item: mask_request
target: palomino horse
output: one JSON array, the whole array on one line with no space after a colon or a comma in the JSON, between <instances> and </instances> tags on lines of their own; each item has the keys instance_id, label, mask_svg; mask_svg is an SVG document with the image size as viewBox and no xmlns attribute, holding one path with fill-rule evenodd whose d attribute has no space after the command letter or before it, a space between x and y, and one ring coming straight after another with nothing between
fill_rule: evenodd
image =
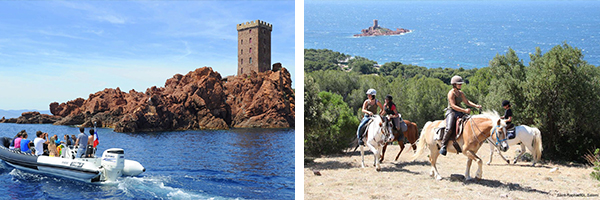
<instances>
[{"instance_id":1,"label":"palomino horse","mask_svg":"<svg viewBox=\"0 0 600 200\"><path fill-rule=\"evenodd\" d=\"M408 121L409 120L403 120L407 126L407 131L403 132L404 137L407 138L408 141L411 145L414 152L417 149L416 142L418 138L418 128L416 123ZM404 142L399 140L401 132L401 131L394 128L392 128L392 132L394 136L394 139L390 142L397 141L399 146L400 146L400 150L395 159L396 162L405 147ZM387 143L386 143L383 148L382 156L381 157L380 162L383 162L385 153L387 147Z\"/></svg>"},{"instance_id":2,"label":"palomino horse","mask_svg":"<svg viewBox=\"0 0 600 200\"><path fill-rule=\"evenodd\" d=\"M495 131L505 135L506 131L506 126L505 122L501 120L497 112L485 111L483 114L471 116L463 125L463 132L457 140L462 150L462 154L468 157L465 175L466 180L470 180L472 179L469 174L471 165L473 160L477 161L478 165L478 169L476 173L476 178L482 179L482 168L483 162L476 154L479 149L485 140ZM441 141L437 140L434 140L436 129L441 123L445 123L444 120L439 120L432 122L427 122L422 131L419 139L417 151L413 157L413 161L424 152L425 147L430 149L430 154L429 158L432 167L430 175L435 177L437 180L441 180L442 178L437 169L436 162L439 155L439 147L441 147ZM457 152L450 141L447 147L448 154ZM508 149L508 145L505 140L501 143L503 152Z\"/></svg>"},{"instance_id":3,"label":"palomino horse","mask_svg":"<svg viewBox=\"0 0 600 200\"><path fill-rule=\"evenodd\" d=\"M374 115L370 123L367 128L367 136L364 138L367 139L365 143L373 153L374 157L374 165L377 171L381 170L379 159L380 159L380 155L382 151L382 147L391 139L391 127L389 121L384 122L379 115ZM364 161L364 153L363 146L359 144L360 148L362 161L362 167L365 168Z\"/></svg>"},{"instance_id":4,"label":"palomino horse","mask_svg":"<svg viewBox=\"0 0 600 200\"><path fill-rule=\"evenodd\" d=\"M507 140L508 145L520 144L521 148L521 152L514 160L513 164L516 164L518 160L525 152L526 148L532 153L533 160L532 167L540 160L543 149L542 144L541 132L537 128L524 125L520 125L515 127L515 138ZM497 142L496 136L492 135L489 139L488 143L490 143L490 157L488 165L492 162L492 157L494 150L494 143L498 143ZM510 165L510 161L507 159L499 152L501 158L505 160Z\"/></svg>"}]
</instances>

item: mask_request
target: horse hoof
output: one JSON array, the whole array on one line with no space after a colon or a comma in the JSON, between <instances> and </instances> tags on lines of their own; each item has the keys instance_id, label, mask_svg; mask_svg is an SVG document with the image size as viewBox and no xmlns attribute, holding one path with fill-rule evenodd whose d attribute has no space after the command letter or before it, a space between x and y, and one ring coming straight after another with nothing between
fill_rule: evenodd
<instances>
[{"instance_id":1,"label":"horse hoof","mask_svg":"<svg viewBox=\"0 0 600 200\"><path fill-rule=\"evenodd\" d=\"M380 168L376 168L376 171L379 172L382 170Z\"/></svg>"},{"instance_id":2,"label":"horse hoof","mask_svg":"<svg viewBox=\"0 0 600 200\"><path fill-rule=\"evenodd\" d=\"M440 176L436 176L436 180L439 181L443 180L442 179L442 177Z\"/></svg>"},{"instance_id":3,"label":"horse hoof","mask_svg":"<svg viewBox=\"0 0 600 200\"><path fill-rule=\"evenodd\" d=\"M507 162L506 160L507 164L510 164L510 161L507 160Z\"/></svg>"},{"instance_id":4,"label":"horse hoof","mask_svg":"<svg viewBox=\"0 0 600 200\"><path fill-rule=\"evenodd\" d=\"M489 165L492 163L490 162L485 163L488 165Z\"/></svg>"}]
</instances>

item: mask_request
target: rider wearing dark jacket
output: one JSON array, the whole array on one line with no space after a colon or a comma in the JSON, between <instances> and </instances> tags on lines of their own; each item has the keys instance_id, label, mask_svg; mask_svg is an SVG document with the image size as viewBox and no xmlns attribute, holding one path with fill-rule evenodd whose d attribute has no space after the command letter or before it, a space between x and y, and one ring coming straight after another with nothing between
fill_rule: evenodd
<instances>
[{"instance_id":1,"label":"rider wearing dark jacket","mask_svg":"<svg viewBox=\"0 0 600 200\"><path fill-rule=\"evenodd\" d=\"M446 126L444 134L442 138L442 147L439 152L441 154L445 156L447 152L447 144L454 135L454 131L456 128L456 118L461 117L465 114L470 114L471 109L465 109L459 106L461 101L462 102L469 106L477 108L481 108L481 106L469 101L461 90L461 87L464 82L461 76L455 76L451 78L451 83L453 87L448 93L447 97L448 101L448 107L445 116L446 116L445 123L446 121Z\"/></svg>"}]
</instances>

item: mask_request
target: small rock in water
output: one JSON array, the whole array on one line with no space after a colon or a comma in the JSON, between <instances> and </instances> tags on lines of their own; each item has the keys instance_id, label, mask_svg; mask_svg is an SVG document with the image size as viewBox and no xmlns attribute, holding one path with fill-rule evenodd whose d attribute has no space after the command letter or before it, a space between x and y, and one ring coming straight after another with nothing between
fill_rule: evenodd
<instances>
[{"instance_id":1,"label":"small rock in water","mask_svg":"<svg viewBox=\"0 0 600 200\"><path fill-rule=\"evenodd\" d=\"M461 181L461 182L465 180L465 179L464 175L456 174L451 174L450 179L450 181Z\"/></svg>"},{"instance_id":2,"label":"small rock in water","mask_svg":"<svg viewBox=\"0 0 600 200\"><path fill-rule=\"evenodd\" d=\"M557 170L560 168L557 167L555 167L548 172L550 173L561 173Z\"/></svg>"},{"instance_id":3,"label":"small rock in water","mask_svg":"<svg viewBox=\"0 0 600 200\"><path fill-rule=\"evenodd\" d=\"M313 170L314 175L318 176L322 176L321 175L320 171L316 170Z\"/></svg>"}]
</instances>

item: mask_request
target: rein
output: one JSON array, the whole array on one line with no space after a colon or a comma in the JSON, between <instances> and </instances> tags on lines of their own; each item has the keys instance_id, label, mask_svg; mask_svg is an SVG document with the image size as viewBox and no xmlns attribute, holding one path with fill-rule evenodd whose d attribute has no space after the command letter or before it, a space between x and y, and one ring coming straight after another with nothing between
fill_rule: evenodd
<instances>
[{"instance_id":1,"label":"rein","mask_svg":"<svg viewBox=\"0 0 600 200\"><path fill-rule=\"evenodd\" d=\"M478 135L476 134L474 128L473 130L473 125L474 123L470 115L468 118L468 120L472 121L471 122L471 126L472 132L479 144L481 144L481 142L478 138ZM475 125L475 126L479 132L479 133L483 133L477 125Z\"/></svg>"}]
</instances>

